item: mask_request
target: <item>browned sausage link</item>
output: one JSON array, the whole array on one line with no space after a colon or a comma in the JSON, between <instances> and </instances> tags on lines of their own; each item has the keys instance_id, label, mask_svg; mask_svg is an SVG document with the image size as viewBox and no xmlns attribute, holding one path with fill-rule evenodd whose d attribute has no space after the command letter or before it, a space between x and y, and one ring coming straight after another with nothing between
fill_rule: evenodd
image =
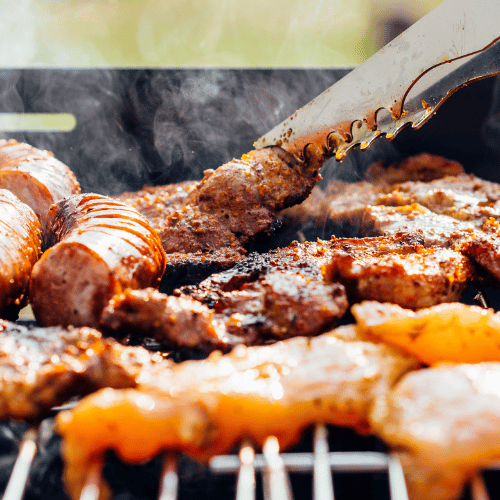
<instances>
[{"instance_id":1,"label":"browned sausage link","mask_svg":"<svg viewBox=\"0 0 500 500\"><path fill-rule=\"evenodd\" d=\"M4 319L17 319L20 308L25 305L30 276L33 267L41 253L41 229L39 221L32 209L22 202L9 191L0 189L0 317Z\"/></svg>"},{"instance_id":2,"label":"browned sausage link","mask_svg":"<svg viewBox=\"0 0 500 500\"><path fill-rule=\"evenodd\" d=\"M13 140L8 141L2 140L0 144L0 188L9 189L22 201L32 208L40 220L44 234L48 219L48 209L52 204L72 195L80 193L80 187L73 172L64 164L56 159L51 152L39 150L27 144L19 143Z\"/></svg>"},{"instance_id":3,"label":"browned sausage link","mask_svg":"<svg viewBox=\"0 0 500 500\"><path fill-rule=\"evenodd\" d=\"M30 288L30 299L35 317L41 326L97 326L102 309L113 295L124 289L136 289L159 285L166 263L166 257L157 234L136 210L119 201L97 194L74 195L52 206L50 210L49 232L58 243L46 251L33 270Z\"/></svg>"}]
</instances>

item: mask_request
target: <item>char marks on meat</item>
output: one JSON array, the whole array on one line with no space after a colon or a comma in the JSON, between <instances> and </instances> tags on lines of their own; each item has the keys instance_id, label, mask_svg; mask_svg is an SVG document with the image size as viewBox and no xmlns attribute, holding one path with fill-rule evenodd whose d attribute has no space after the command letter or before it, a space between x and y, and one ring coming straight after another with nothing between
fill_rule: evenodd
<instances>
[{"instance_id":1,"label":"char marks on meat","mask_svg":"<svg viewBox=\"0 0 500 500\"><path fill-rule=\"evenodd\" d=\"M29 329L19 325L0 320L0 416L1 420L9 418L33 420L45 416L49 409L65 402L72 397L88 393L103 387L113 387L118 388L135 387L137 377L145 371L152 370L159 364L167 364L160 355L151 353L140 347L126 347L111 339L106 339L96 330L84 327L66 330L59 327Z\"/></svg>"},{"instance_id":2,"label":"char marks on meat","mask_svg":"<svg viewBox=\"0 0 500 500\"><path fill-rule=\"evenodd\" d=\"M240 439L247 438L261 446L267 436L276 436L283 448L289 446L298 440L303 429L317 421L356 428L363 433L369 431L367 417L374 400L386 392L407 371L417 366L412 358L402 356L388 347L365 342L346 342L330 334L311 339L300 337L279 342L271 346L248 347L240 346L227 355L212 353L206 360L182 362L156 376L147 373L140 378L137 390L104 390L87 397L75 408L58 416L58 429L64 439L62 449L66 466L64 474L68 493L73 499L78 499L90 462L101 460L104 452L110 448L127 462L143 462L166 450L182 450L203 459L229 451ZM105 488L100 498L107 498L110 491Z\"/></svg>"},{"instance_id":3,"label":"char marks on meat","mask_svg":"<svg viewBox=\"0 0 500 500\"><path fill-rule=\"evenodd\" d=\"M128 334L153 337L162 342L183 347L219 348L226 349L236 343L253 344L300 335L315 336L327 331L344 315L348 306L348 296L351 303L365 299L388 300L415 309L442 302L458 300L473 277L473 268L468 259L454 250L435 247L425 248L420 234L398 234L392 238L340 239L295 244L266 254L253 254L227 271L213 275L197 285L183 287L175 292L178 296L168 296L153 290L127 291L114 296L101 315L101 328L113 335Z\"/></svg>"}]
</instances>

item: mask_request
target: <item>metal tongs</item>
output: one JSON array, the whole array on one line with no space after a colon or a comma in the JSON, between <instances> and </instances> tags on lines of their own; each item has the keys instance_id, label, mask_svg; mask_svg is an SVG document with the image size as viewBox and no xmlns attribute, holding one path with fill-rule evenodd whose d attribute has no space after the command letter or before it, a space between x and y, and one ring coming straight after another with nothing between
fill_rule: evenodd
<instances>
[{"instance_id":1,"label":"metal tongs","mask_svg":"<svg viewBox=\"0 0 500 500\"><path fill-rule=\"evenodd\" d=\"M415 129L426 123L444 101L457 90L471 82L500 73L500 0L444 0L441 4L370 58L347 75L258 140L254 145L258 148L273 145L278 145L303 159L306 148L316 149L314 153L342 160L350 150L357 146L366 149L379 137L394 138L401 129L409 124Z\"/></svg>"}]
</instances>

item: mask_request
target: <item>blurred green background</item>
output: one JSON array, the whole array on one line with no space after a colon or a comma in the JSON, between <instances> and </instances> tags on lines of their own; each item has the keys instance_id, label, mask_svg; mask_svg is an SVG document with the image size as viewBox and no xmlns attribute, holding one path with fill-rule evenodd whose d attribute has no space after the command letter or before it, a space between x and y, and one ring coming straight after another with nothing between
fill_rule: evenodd
<instances>
[{"instance_id":1,"label":"blurred green background","mask_svg":"<svg viewBox=\"0 0 500 500\"><path fill-rule=\"evenodd\" d=\"M0 0L0 66L4 68L49 66L56 67L130 66L135 67L313 67L350 66L360 63L402 30L437 5L442 0L327 0L247 0L155 0Z\"/></svg>"}]
</instances>

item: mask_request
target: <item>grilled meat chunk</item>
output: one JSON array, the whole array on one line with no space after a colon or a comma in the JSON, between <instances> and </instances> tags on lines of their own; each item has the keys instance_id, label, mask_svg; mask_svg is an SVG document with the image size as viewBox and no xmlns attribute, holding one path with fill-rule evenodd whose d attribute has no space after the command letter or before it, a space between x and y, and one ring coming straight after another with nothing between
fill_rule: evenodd
<instances>
[{"instance_id":1,"label":"grilled meat chunk","mask_svg":"<svg viewBox=\"0 0 500 500\"><path fill-rule=\"evenodd\" d=\"M445 177L450 180L464 173L463 168L459 163L438 156L422 153L384 168L380 162L376 162L369 167L365 175L365 179L359 182L347 182L334 179L329 183L324 191L316 186L307 200L299 206L289 208L279 215L285 225L298 228L308 223L313 225L317 230L322 227L331 228L337 235L348 236L369 236L362 233L358 234L357 230L358 226L349 227L350 214L364 209L368 205L384 205L383 198L398 188L399 184L404 183L411 190L411 185L419 181L421 186L427 186L431 181ZM409 204L419 200L408 201L404 204L400 198L398 205Z\"/></svg>"},{"instance_id":2,"label":"grilled meat chunk","mask_svg":"<svg viewBox=\"0 0 500 500\"><path fill-rule=\"evenodd\" d=\"M175 291L181 297L169 296L152 290L126 291L113 297L101 316L101 328L113 335L128 334L152 337L169 345L191 347L227 349L237 343L251 345L272 339L281 339L297 335L314 336L327 331L347 311L348 301L354 302L366 299L389 300L414 309L446 301L458 300L473 276L473 269L468 259L459 253L444 248L423 248L421 235L399 234L392 238L338 239L327 242L297 244L262 255L253 254L230 270L211 276L196 286L188 286Z\"/></svg>"},{"instance_id":3,"label":"grilled meat chunk","mask_svg":"<svg viewBox=\"0 0 500 500\"><path fill-rule=\"evenodd\" d=\"M450 249L435 247L425 248L422 239L408 233L398 234L391 238L383 237L373 238L332 240L329 250L333 255L322 271L327 281L337 281L342 283L346 288L350 303L371 299L403 305L411 309L418 309L445 302L452 302L460 299L474 275L474 269L468 258Z\"/></svg>"},{"instance_id":4,"label":"grilled meat chunk","mask_svg":"<svg viewBox=\"0 0 500 500\"><path fill-rule=\"evenodd\" d=\"M154 370L157 364L169 364L158 354L153 354L140 347L125 347L111 339L106 339L97 331L86 327L67 330L58 327L29 329L19 325L0 320L0 419L12 418L33 420L44 416L50 408L65 402L73 396L85 394L103 387L114 387L118 388L135 387L137 377L145 370Z\"/></svg>"},{"instance_id":5,"label":"grilled meat chunk","mask_svg":"<svg viewBox=\"0 0 500 500\"><path fill-rule=\"evenodd\" d=\"M362 432L368 432L367 417L373 401L386 392L402 374L416 366L414 359L402 356L385 346L364 342L345 342L333 336L324 335L313 339L299 338L289 339L270 346L250 347L239 346L227 355L213 354L203 361L188 361L177 365L157 376L145 373L137 390L104 390L87 397L75 409L58 415L57 426L64 439L62 451L66 466L64 476L70 498L78 498L89 465L92 461L101 460L105 450L112 449L126 462L144 461L164 450L180 449L203 459L227 451L240 439L248 438L261 445L268 435L276 436L282 448L289 446L298 440L303 429L312 423L321 422L353 427ZM110 491L102 491L103 499Z\"/></svg>"},{"instance_id":6,"label":"grilled meat chunk","mask_svg":"<svg viewBox=\"0 0 500 500\"><path fill-rule=\"evenodd\" d=\"M35 317L41 326L63 325L84 326L97 326L102 309L113 295L127 288L144 288L150 286L158 286L165 267L165 254L158 237L145 218L132 208L121 202L96 194L75 195L51 207L50 233L56 245L46 251L34 267L30 285L30 299Z\"/></svg>"},{"instance_id":7,"label":"grilled meat chunk","mask_svg":"<svg viewBox=\"0 0 500 500\"><path fill-rule=\"evenodd\" d=\"M389 392L378 400L370 416L370 420L375 430L389 445L406 450L403 461L411 500L429 499L448 500L460 498L462 489L466 481L492 460L497 460L500 452L500 397L498 388L500 384L500 363L491 363L443 365L408 374Z\"/></svg>"},{"instance_id":8,"label":"grilled meat chunk","mask_svg":"<svg viewBox=\"0 0 500 500\"><path fill-rule=\"evenodd\" d=\"M31 208L22 202L9 191L0 189L0 317L5 319L16 320L20 310L27 302L27 294L31 272L41 253L41 229L40 222Z\"/></svg>"},{"instance_id":9,"label":"grilled meat chunk","mask_svg":"<svg viewBox=\"0 0 500 500\"><path fill-rule=\"evenodd\" d=\"M54 158L53 154L13 140L0 140L0 187L11 191L22 201L32 208L40 221L44 235L49 219L49 208L52 204L72 195L80 193L80 187L74 175L66 165Z\"/></svg>"},{"instance_id":10,"label":"grilled meat chunk","mask_svg":"<svg viewBox=\"0 0 500 500\"><path fill-rule=\"evenodd\" d=\"M253 254L230 270L214 275L195 286L183 287L176 292L188 295L217 309L219 303L223 303L228 295L235 291L242 290L252 282L263 279L270 273L277 271L297 273L309 282L324 279L328 282L339 282L346 288L350 303L371 298L375 300L389 300L404 307L417 308L446 301L458 300L474 275L470 262L458 252L437 247L425 248L423 236L419 231L412 233L399 233L392 236L360 239L335 239L315 242L293 243L287 248L278 249L263 255Z\"/></svg>"},{"instance_id":11,"label":"grilled meat chunk","mask_svg":"<svg viewBox=\"0 0 500 500\"><path fill-rule=\"evenodd\" d=\"M277 213L287 207L299 203L307 197L320 177L318 173L324 159L312 157L302 162L277 146L244 154L241 160L235 159L215 170L207 170L203 179L198 182L187 182L165 187L145 188L137 193L124 193L116 198L133 206L146 217L158 233L166 252L177 256L168 269L178 277L190 273L193 281L200 281L211 273L215 264L219 272L230 267L242 259L247 244L259 235L273 232L277 223ZM190 272L189 267L191 258L195 261L196 271ZM203 259L210 253L214 254L209 260Z\"/></svg>"},{"instance_id":12,"label":"grilled meat chunk","mask_svg":"<svg viewBox=\"0 0 500 500\"><path fill-rule=\"evenodd\" d=\"M213 309L187 296L179 297L165 295L153 289L139 290L128 290L113 297L101 315L101 329L114 335L123 334L152 337L167 345L212 350L216 348L225 350L237 344L259 344L271 339L280 339L302 335L310 336L317 335L331 328L346 311L348 306L344 288L340 285L307 280L300 275L277 271L223 296Z\"/></svg>"}]
</instances>

